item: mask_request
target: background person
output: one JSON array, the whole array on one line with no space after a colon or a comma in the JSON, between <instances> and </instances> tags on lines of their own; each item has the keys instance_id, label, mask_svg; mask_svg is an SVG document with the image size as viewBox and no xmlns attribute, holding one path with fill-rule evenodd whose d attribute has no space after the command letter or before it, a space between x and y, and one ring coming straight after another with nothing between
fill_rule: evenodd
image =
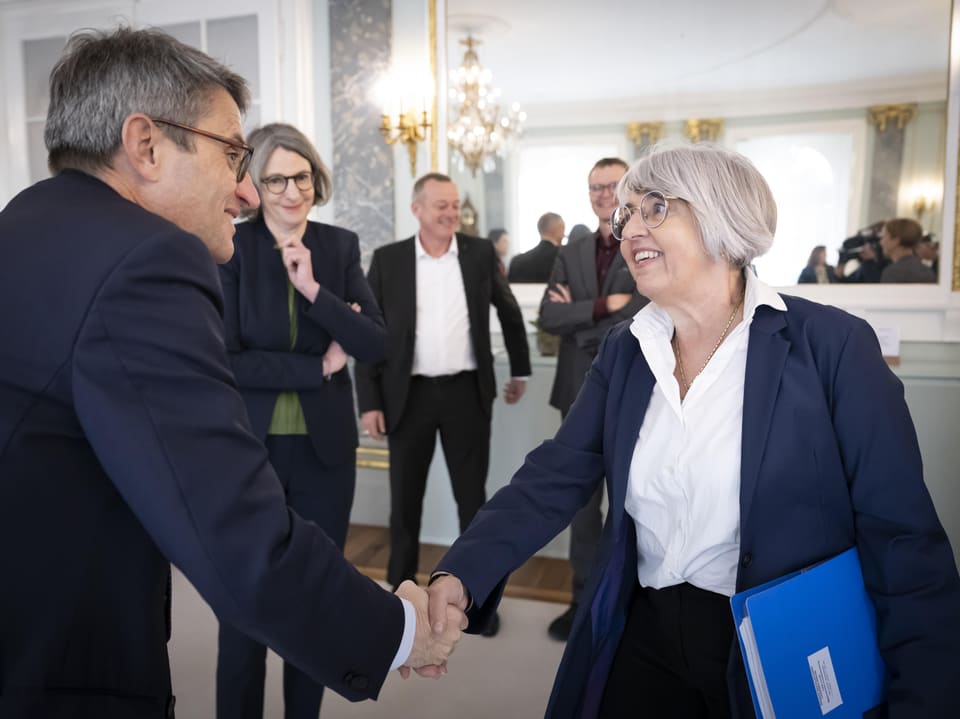
<instances>
[{"instance_id":1,"label":"background person","mask_svg":"<svg viewBox=\"0 0 960 719\"><path fill-rule=\"evenodd\" d=\"M201 52L157 31L116 30L72 35L50 77L50 101L44 137L52 176L19 193L0 213L0 325L0 577L0 716L87 719L149 719L175 715L167 651L169 562L176 564L218 615L351 700L376 697L391 666L445 662L457 632L434 639L426 620L427 596L412 584L399 588L403 603L357 572L319 528L291 511L262 443L253 435L224 350L220 283L215 262L231 258L234 217L260 203L246 170L252 149L242 141L241 117L250 97L244 80Z\"/></svg>"},{"instance_id":2,"label":"background person","mask_svg":"<svg viewBox=\"0 0 960 719\"><path fill-rule=\"evenodd\" d=\"M929 283L936 282L936 276L932 269L924 264L915 253L915 249L923 234L922 228L917 221L907 218L895 218L884 223L880 238L881 247L885 256L892 261L881 273L881 282L898 283Z\"/></svg>"},{"instance_id":3,"label":"background person","mask_svg":"<svg viewBox=\"0 0 960 719\"><path fill-rule=\"evenodd\" d=\"M547 712L547 717L633 717L640 706L651 716L753 718L754 712L729 605L729 596L857 546L866 587L877 611L879 647L888 671L887 708L891 717L959 717L960 582L951 548L924 484L920 453L901 384L883 360L874 331L865 322L835 308L776 293L744 268L772 245L777 209L767 183L746 158L718 145L660 147L634 164L621 183L613 227L639 291L652 300L634 319L611 330L557 436L531 453L510 484L493 497L440 563L431 591L431 609L441 624L444 604L472 599L471 624L495 609L508 574L555 535L606 479L610 508L597 561L564 654Z\"/></svg>"},{"instance_id":4,"label":"background person","mask_svg":"<svg viewBox=\"0 0 960 719\"><path fill-rule=\"evenodd\" d=\"M390 461L390 552L386 580L395 587L417 575L423 499L428 473L439 432L462 532L486 500L485 486L489 461L492 406L496 391L489 322L491 303L497 310L513 377L504 387L504 401L510 405L521 399L530 370L529 352L522 314L505 278L497 269L494 246L486 240L456 233L460 212L458 188L446 174L430 173L415 181L411 208L420 228L415 236L375 249L367 278L385 317L390 349L384 362L356 365L358 403L363 427L374 439L388 438ZM486 635L496 634L500 621L495 615L483 624Z\"/></svg>"},{"instance_id":5,"label":"background person","mask_svg":"<svg viewBox=\"0 0 960 719\"><path fill-rule=\"evenodd\" d=\"M501 274L506 276L505 260L509 253L509 234L504 228L498 228L490 231L488 238L495 248L497 266Z\"/></svg>"},{"instance_id":6,"label":"background person","mask_svg":"<svg viewBox=\"0 0 960 719\"><path fill-rule=\"evenodd\" d=\"M544 283L548 281L557 253L565 235L565 225L561 216L555 213L547 212L539 218L537 225L541 240L535 247L523 253L514 256L510 263L508 278L510 282L527 283Z\"/></svg>"},{"instance_id":7,"label":"background person","mask_svg":"<svg viewBox=\"0 0 960 719\"><path fill-rule=\"evenodd\" d=\"M645 304L646 299L639 295L610 227L610 217L616 206L616 186L628 167L621 158L602 158L594 164L587 176L589 198L598 222L597 230L578 239L572 239L559 252L540 306L540 325L544 330L561 336L557 365L549 403L565 417L575 399L604 335L614 324L632 316ZM602 527L602 487L598 485L597 490L590 500L576 515L571 523L569 557L573 569L571 605L548 626L548 634L562 642L568 638L586 581L594 567L594 559Z\"/></svg>"},{"instance_id":8,"label":"background person","mask_svg":"<svg viewBox=\"0 0 960 719\"><path fill-rule=\"evenodd\" d=\"M807 264L801 272L798 279L799 284L813 283L818 284L825 284L837 282L837 276L834 267L826 263L826 247L823 245L818 245L812 250Z\"/></svg>"},{"instance_id":9,"label":"background person","mask_svg":"<svg viewBox=\"0 0 960 719\"><path fill-rule=\"evenodd\" d=\"M220 268L224 296L225 338L230 362L257 437L264 441L289 505L300 516L317 524L342 552L345 543L355 485L357 436L352 385L345 365L347 354L365 362L380 361L386 352L383 319L361 269L358 236L349 230L306 219L313 206L326 204L332 193L332 177L312 143L297 129L287 124L269 124L252 132L247 142L255 149L249 173L259 195L260 209L251 211L251 221L237 225L234 256ZM262 718L266 646L226 622L220 624L217 676L217 715L223 719ZM285 661L283 687L286 718L317 718L324 688L295 666Z\"/></svg>"}]
</instances>

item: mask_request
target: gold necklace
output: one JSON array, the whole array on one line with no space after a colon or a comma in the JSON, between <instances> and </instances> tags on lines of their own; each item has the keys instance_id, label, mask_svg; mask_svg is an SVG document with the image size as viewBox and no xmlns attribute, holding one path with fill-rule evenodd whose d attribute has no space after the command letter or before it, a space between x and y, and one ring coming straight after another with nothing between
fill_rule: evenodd
<instances>
[{"instance_id":1,"label":"gold necklace","mask_svg":"<svg viewBox=\"0 0 960 719\"><path fill-rule=\"evenodd\" d=\"M744 295L737 304L723 329L719 338L700 369L689 382L686 379L681 358L678 338L675 329L671 344L673 347L679 371L682 389L685 396L688 392L692 383L703 371L722 343L744 301Z\"/></svg>"}]
</instances>

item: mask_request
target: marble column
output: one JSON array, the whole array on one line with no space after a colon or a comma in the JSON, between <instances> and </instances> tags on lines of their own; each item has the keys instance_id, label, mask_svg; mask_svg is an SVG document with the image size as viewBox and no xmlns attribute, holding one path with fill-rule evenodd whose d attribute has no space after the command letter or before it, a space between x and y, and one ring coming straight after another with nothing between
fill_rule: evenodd
<instances>
[{"instance_id":1,"label":"marble column","mask_svg":"<svg viewBox=\"0 0 960 719\"><path fill-rule=\"evenodd\" d=\"M904 133L906 124L915 114L915 105L889 105L869 107L869 121L875 126L871 179L869 193L867 222L871 223L896 217L904 148Z\"/></svg>"},{"instance_id":2,"label":"marble column","mask_svg":"<svg viewBox=\"0 0 960 719\"><path fill-rule=\"evenodd\" d=\"M376 107L370 97L371 89L389 68L391 55L391 0L329 0L331 50L331 84L334 192L336 199L335 223L358 233L365 267L374 248L395 240L394 223L394 170L393 149L385 144L379 130L381 108Z\"/></svg>"}]
</instances>

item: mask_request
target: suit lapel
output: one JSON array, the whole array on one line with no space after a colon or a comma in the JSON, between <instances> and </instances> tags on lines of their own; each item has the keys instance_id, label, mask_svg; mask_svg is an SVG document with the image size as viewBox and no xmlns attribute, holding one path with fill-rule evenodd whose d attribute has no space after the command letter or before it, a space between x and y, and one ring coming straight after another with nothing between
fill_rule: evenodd
<instances>
[{"instance_id":1,"label":"suit lapel","mask_svg":"<svg viewBox=\"0 0 960 719\"><path fill-rule=\"evenodd\" d=\"M596 273L596 246L595 235L591 235L583 240L579 245L579 267L582 273L581 280L586 292L586 296L590 298L597 297L599 293L597 284Z\"/></svg>"},{"instance_id":2,"label":"suit lapel","mask_svg":"<svg viewBox=\"0 0 960 719\"><path fill-rule=\"evenodd\" d=\"M481 327L482 323L478 322L478 312L486 309L477 307L477 303L480 296L479 290L480 286L479 268L475 258L472 254L469 242L462 240L458 233L454 239L458 246L458 260L462 276L471 330L471 337L476 349L477 345L477 338L473 336L474 328Z\"/></svg>"},{"instance_id":3,"label":"suit lapel","mask_svg":"<svg viewBox=\"0 0 960 719\"><path fill-rule=\"evenodd\" d=\"M614 445L613 471L610 484L611 492L609 506L620 508L625 507L625 498L630 466L639 432L653 391L655 378L637 345L621 393ZM612 512L614 532L619 532L619 522L624 521L625 511Z\"/></svg>"},{"instance_id":4,"label":"suit lapel","mask_svg":"<svg viewBox=\"0 0 960 719\"><path fill-rule=\"evenodd\" d=\"M619 271L626 268L626 263L618 250L611 263L605 276L603 286L600 290L599 294L604 295L610 294L610 289L617 277ZM596 271L594 271L594 276L596 275Z\"/></svg>"},{"instance_id":5,"label":"suit lapel","mask_svg":"<svg viewBox=\"0 0 960 719\"><path fill-rule=\"evenodd\" d=\"M757 485L760 465L767 442L770 424L790 343L780 332L786 325L785 313L765 306L759 306L751 326L746 365L742 429L740 502L741 506L741 527L746 525Z\"/></svg>"},{"instance_id":6,"label":"suit lapel","mask_svg":"<svg viewBox=\"0 0 960 719\"><path fill-rule=\"evenodd\" d=\"M417 300L416 235L403 241L406 246L397 253L396 262L398 266L386 268L382 270L385 279L389 278L392 282L391 299L396 302L399 316L408 318L408 334L411 340L411 346L416 333Z\"/></svg>"}]
</instances>

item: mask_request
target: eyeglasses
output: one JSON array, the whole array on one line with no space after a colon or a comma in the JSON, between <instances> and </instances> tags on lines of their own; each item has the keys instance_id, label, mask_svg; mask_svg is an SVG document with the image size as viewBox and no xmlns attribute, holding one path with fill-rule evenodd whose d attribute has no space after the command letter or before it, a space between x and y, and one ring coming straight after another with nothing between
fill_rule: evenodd
<instances>
[{"instance_id":1,"label":"eyeglasses","mask_svg":"<svg viewBox=\"0 0 960 719\"><path fill-rule=\"evenodd\" d=\"M154 123L172 126L226 144L236 152L227 154L229 166L236 172L236 182L241 183L246 174L254 151L252 147L234 139L223 136L170 120L159 118L150 118Z\"/></svg>"},{"instance_id":2,"label":"eyeglasses","mask_svg":"<svg viewBox=\"0 0 960 719\"><path fill-rule=\"evenodd\" d=\"M634 212L639 211L640 219L648 229L654 229L662 225L668 215L669 207L669 200L677 200L682 199L657 191L649 191L642 196L638 206L620 205L615 209L610 219L612 235L617 241L622 241L625 227L632 217Z\"/></svg>"},{"instance_id":3,"label":"eyeglasses","mask_svg":"<svg viewBox=\"0 0 960 719\"><path fill-rule=\"evenodd\" d=\"M311 172L304 171L292 176L274 175L264 178L261 182L271 194L281 194L286 191L289 181L292 180L298 190L305 191L314 188L313 176Z\"/></svg>"},{"instance_id":4,"label":"eyeglasses","mask_svg":"<svg viewBox=\"0 0 960 719\"><path fill-rule=\"evenodd\" d=\"M601 184L595 183L587 185L591 195L602 195L605 189L610 192L615 192L618 182L609 182L611 183Z\"/></svg>"}]
</instances>

